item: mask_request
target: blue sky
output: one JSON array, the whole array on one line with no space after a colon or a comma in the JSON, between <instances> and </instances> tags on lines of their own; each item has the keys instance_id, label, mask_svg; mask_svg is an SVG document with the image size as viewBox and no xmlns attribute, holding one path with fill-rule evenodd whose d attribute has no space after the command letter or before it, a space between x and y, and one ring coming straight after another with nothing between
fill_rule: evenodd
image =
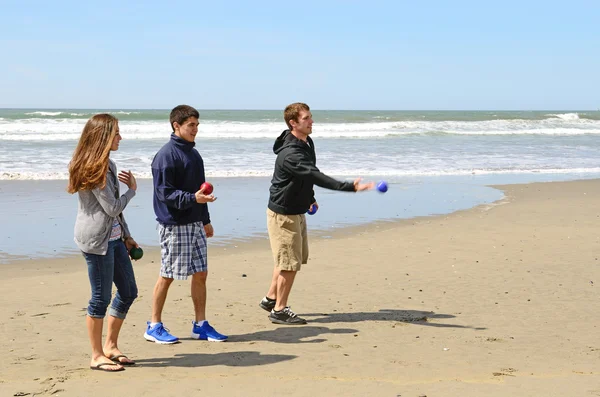
<instances>
[{"instance_id":1,"label":"blue sky","mask_svg":"<svg viewBox=\"0 0 600 397\"><path fill-rule=\"evenodd\" d=\"M209 1L88 1L2 1L0 7L0 107L57 108L172 108L175 104L188 103L203 109L278 109L293 101L304 101L316 109L370 109L429 110L528 109L595 110L600 108L600 2L596 1L358 1Z\"/></svg>"}]
</instances>

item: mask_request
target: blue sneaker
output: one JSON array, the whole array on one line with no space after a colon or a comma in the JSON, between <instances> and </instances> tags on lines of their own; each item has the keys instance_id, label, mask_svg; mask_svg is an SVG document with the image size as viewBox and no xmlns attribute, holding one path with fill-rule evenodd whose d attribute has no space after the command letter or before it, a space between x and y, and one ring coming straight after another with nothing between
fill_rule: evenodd
<instances>
[{"instance_id":1,"label":"blue sneaker","mask_svg":"<svg viewBox=\"0 0 600 397\"><path fill-rule=\"evenodd\" d=\"M195 339L213 341L218 342L222 342L228 340L228 336L218 333L206 320L202 326L198 326L193 320L193 327L191 337Z\"/></svg>"},{"instance_id":2,"label":"blue sneaker","mask_svg":"<svg viewBox=\"0 0 600 397\"><path fill-rule=\"evenodd\" d=\"M144 339L160 344L172 344L176 343L180 340L169 333L169 330L164 327L162 322L158 323L152 328L150 327L150 323L148 320L147 325L147 329L144 335Z\"/></svg>"}]
</instances>

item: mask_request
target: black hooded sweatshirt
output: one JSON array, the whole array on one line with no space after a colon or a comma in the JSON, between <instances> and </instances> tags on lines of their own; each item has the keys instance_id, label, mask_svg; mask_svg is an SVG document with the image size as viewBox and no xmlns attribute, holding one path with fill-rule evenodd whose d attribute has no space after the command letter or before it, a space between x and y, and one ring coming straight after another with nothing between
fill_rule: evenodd
<instances>
[{"instance_id":1,"label":"black hooded sweatshirt","mask_svg":"<svg viewBox=\"0 0 600 397\"><path fill-rule=\"evenodd\" d=\"M273 177L271 183L268 208L279 214L292 215L303 214L307 212L311 205L315 202L313 186L316 185L330 190L347 191L355 192L355 188L353 182L340 182L322 173L316 166L316 157L313 140L309 136L306 142L298 139L289 130L285 130L276 140L272 149L277 155Z\"/></svg>"}]
</instances>

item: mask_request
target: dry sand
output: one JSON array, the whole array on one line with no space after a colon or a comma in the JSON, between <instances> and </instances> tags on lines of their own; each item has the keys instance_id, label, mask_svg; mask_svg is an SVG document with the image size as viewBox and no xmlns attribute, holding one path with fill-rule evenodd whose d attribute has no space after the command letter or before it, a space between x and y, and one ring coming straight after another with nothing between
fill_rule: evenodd
<instances>
[{"instance_id":1,"label":"dry sand","mask_svg":"<svg viewBox=\"0 0 600 397\"><path fill-rule=\"evenodd\" d=\"M142 336L150 311L152 289L159 269L159 253L147 251L145 257L134 265L141 295L132 308L120 338L120 348L139 364L117 374L89 370L89 347L84 324L89 288L84 262L81 257L6 264L0 285L2 300L1 330L0 395L109 396L182 396L196 391L211 396L444 396L600 396L600 326L598 294L600 286L600 180L501 186L507 198L496 204L444 216L385 223L343 230L328 239L312 239L310 262L298 276L290 302L294 310L311 322L305 326L289 327L272 325L257 304L267 289L272 268L268 241L260 240L248 245L211 250L208 312L211 323L231 338L226 344L189 340L192 305L189 295L189 282L173 283L162 318L173 333L183 339L181 344L166 346L146 342Z\"/></svg>"}]
</instances>

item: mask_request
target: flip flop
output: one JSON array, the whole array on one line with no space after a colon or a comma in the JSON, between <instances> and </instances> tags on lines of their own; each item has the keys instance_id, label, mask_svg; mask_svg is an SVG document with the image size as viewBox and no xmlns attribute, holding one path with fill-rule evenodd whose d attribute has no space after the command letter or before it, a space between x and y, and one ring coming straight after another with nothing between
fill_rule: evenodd
<instances>
[{"instance_id":1,"label":"flip flop","mask_svg":"<svg viewBox=\"0 0 600 397\"><path fill-rule=\"evenodd\" d=\"M109 357L110 360L114 361L114 362L124 366L131 366L136 364L135 362L130 360L126 355L122 354L118 355ZM128 360L130 361L122 361L118 359L123 358L124 358Z\"/></svg>"},{"instance_id":2,"label":"flip flop","mask_svg":"<svg viewBox=\"0 0 600 397\"><path fill-rule=\"evenodd\" d=\"M90 366L90 369L95 370L97 370L107 372L117 372L125 370L124 366L117 369L111 370L104 368L106 366L114 366L119 365L116 363L100 363L95 366Z\"/></svg>"}]
</instances>

